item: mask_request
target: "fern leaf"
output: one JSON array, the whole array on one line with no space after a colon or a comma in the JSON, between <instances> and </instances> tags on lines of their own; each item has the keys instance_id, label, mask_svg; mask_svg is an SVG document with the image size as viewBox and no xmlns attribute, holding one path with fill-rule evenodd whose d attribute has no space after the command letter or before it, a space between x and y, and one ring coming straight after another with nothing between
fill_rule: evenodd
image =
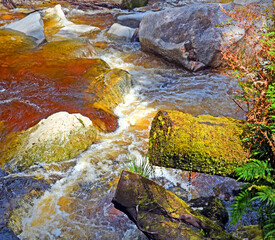
<instances>
[{"instance_id":1,"label":"fern leaf","mask_svg":"<svg viewBox=\"0 0 275 240\"><path fill-rule=\"evenodd\" d=\"M253 201L258 199L259 200L263 203L264 203L268 206L275 207L275 189L272 188L268 186L257 186L256 188L258 192L255 194L258 196L253 197L251 200Z\"/></svg>"},{"instance_id":2,"label":"fern leaf","mask_svg":"<svg viewBox=\"0 0 275 240\"><path fill-rule=\"evenodd\" d=\"M268 162L254 159L252 161L242 166L235 169L236 174L240 177L237 179L240 180L241 179L246 181L257 180L266 179L264 180L270 179L271 173L273 169L270 166Z\"/></svg>"},{"instance_id":3,"label":"fern leaf","mask_svg":"<svg viewBox=\"0 0 275 240\"><path fill-rule=\"evenodd\" d=\"M244 213L248 211L247 210L251 208L251 194L249 190L250 189L247 189L243 191L237 196L232 205L231 214L231 224L235 225L236 224L238 223Z\"/></svg>"}]
</instances>

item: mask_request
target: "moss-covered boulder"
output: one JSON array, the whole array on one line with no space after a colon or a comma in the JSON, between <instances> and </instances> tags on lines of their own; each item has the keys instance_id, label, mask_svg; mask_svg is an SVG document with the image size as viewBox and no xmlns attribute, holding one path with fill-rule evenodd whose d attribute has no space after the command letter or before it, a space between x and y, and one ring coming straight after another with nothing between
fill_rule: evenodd
<instances>
[{"instance_id":1,"label":"moss-covered boulder","mask_svg":"<svg viewBox=\"0 0 275 240\"><path fill-rule=\"evenodd\" d=\"M36 163L45 163L58 162L71 159L79 154L86 149L93 143L96 141L97 131L94 127L92 122L89 118L85 117L80 114L70 114L66 112L60 112L52 115L46 119L41 120L38 124L24 132L13 137L7 144L3 155L2 164L8 161L8 163L4 165L4 169L10 172L21 171L26 169Z\"/></svg>"},{"instance_id":2,"label":"moss-covered boulder","mask_svg":"<svg viewBox=\"0 0 275 240\"><path fill-rule=\"evenodd\" d=\"M90 80L90 84L85 93L90 93L90 105L95 108L101 109L112 114L114 109L119 103L123 102L124 96L129 93L132 86L132 82L130 74L127 71L115 68L116 69L111 69L105 68L97 69L95 65L86 72L85 77Z\"/></svg>"},{"instance_id":3,"label":"moss-covered boulder","mask_svg":"<svg viewBox=\"0 0 275 240\"><path fill-rule=\"evenodd\" d=\"M126 171L123 171L118 184L115 195L112 201L115 207L127 214L127 215L148 238L157 240L166 239L180 240L187 239L193 240L206 239L233 239L228 233L224 232L220 226L204 216L192 210L186 203L171 192L167 191L163 187L148 179L134 173Z\"/></svg>"},{"instance_id":4,"label":"moss-covered boulder","mask_svg":"<svg viewBox=\"0 0 275 240\"><path fill-rule=\"evenodd\" d=\"M153 120L151 126L149 146L149 159L152 164L160 166L176 168L189 171L200 172L225 176L234 176L234 169L239 166L247 162L247 150L241 140L245 134L245 125L242 121L224 117L215 117L207 115L203 115L196 117L186 113L175 111L159 111Z\"/></svg>"},{"instance_id":5,"label":"moss-covered boulder","mask_svg":"<svg viewBox=\"0 0 275 240\"><path fill-rule=\"evenodd\" d=\"M247 239L252 240L262 240L264 239L262 233L262 231L258 225L248 225L250 226L246 226L242 227L234 232L233 235L236 239L241 240Z\"/></svg>"},{"instance_id":6,"label":"moss-covered boulder","mask_svg":"<svg viewBox=\"0 0 275 240\"><path fill-rule=\"evenodd\" d=\"M142 7L147 5L148 4L148 0L122 0L121 6L124 8L131 9L133 9L137 7Z\"/></svg>"},{"instance_id":7,"label":"moss-covered boulder","mask_svg":"<svg viewBox=\"0 0 275 240\"><path fill-rule=\"evenodd\" d=\"M221 200L217 198L212 196L213 197L203 197L195 199L188 201L188 205L193 209L212 220L224 228L229 219L228 213L225 205Z\"/></svg>"}]
</instances>

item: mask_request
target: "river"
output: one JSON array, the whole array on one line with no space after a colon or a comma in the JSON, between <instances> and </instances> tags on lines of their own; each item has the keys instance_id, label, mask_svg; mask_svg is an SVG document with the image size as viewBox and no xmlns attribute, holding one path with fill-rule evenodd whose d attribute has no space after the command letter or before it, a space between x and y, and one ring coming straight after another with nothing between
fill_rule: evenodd
<instances>
[{"instance_id":1,"label":"river","mask_svg":"<svg viewBox=\"0 0 275 240\"><path fill-rule=\"evenodd\" d=\"M222 70L206 70L195 73L191 73L150 54L141 52L139 43L134 43L110 40L106 37L105 33L119 14L125 14L122 10L83 11L67 9L68 19L76 23L89 24L100 27L102 31L95 36L91 36L91 40L97 48L99 57L106 61L113 68L119 68L129 71L135 84L122 103L115 110L115 114L119 117L117 130L110 133L101 133L100 140L91 146L77 158L70 159L64 164L56 167L50 166L48 171L38 168L35 172L18 174L31 176L40 174L47 179L57 175L59 180L52 182L51 187L40 197L34 200L22 219L22 232L17 236L21 239L125 239L145 239L142 235L125 215L114 208L111 202L120 173L131 154L138 159L144 158L147 153L150 124L157 111L161 109L169 109L183 111L196 115L201 114L210 114L216 116L230 116L238 118L242 117L241 113L235 113L236 106L233 101L233 90L237 88L236 80L226 75L222 74ZM28 80L23 82L17 78L2 77L5 73L1 70L0 81L0 106L1 120L12 122L10 129L15 130L25 129L38 121L54 112L62 110L85 113L79 104L71 105L72 100L68 96L70 108L51 103L55 99L59 100L59 93L63 96L64 92L60 91L47 79L38 79L29 74ZM186 192L187 199L195 195L208 195L207 191L199 193L188 181L187 173L178 170L154 168L154 174L150 176L167 188L179 187ZM212 177L215 184L223 180L218 177ZM70 91L66 90L69 96Z\"/></svg>"}]
</instances>

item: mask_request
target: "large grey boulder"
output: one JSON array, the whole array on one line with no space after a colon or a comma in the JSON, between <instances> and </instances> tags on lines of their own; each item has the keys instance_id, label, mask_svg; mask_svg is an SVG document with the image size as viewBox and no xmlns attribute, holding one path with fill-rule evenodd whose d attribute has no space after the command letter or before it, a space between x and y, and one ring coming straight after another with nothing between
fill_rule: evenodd
<instances>
[{"instance_id":1,"label":"large grey boulder","mask_svg":"<svg viewBox=\"0 0 275 240\"><path fill-rule=\"evenodd\" d=\"M42 18L39 12L35 12L28 15L28 16L20 20L9 24L4 27L4 29L9 29L18 31L23 33L30 37L33 37L38 45L46 40L44 32L44 26Z\"/></svg>"},{"instance_id":2,"label":"large grey boulder","mask_svg":"<svg viewBox=\"0 0 275 240\"><path fill-rule=\"evenodd\" d=\"M244 30L233 25L225 26L221 23L227 23L227 20L220 8L218 4L199 4L192 4L182 7L170 9L145 15L140 23L139 37L142 49L148 51L158 54L169 60L180 64L185 68L189 70L196 71L206 67L218 67L221 63L221 53L220 49L223 41L227 42L232 36L234 42L238 41L244 36ZM228 36L225 40L224 36Z\"/></svg>"}]
</instances>

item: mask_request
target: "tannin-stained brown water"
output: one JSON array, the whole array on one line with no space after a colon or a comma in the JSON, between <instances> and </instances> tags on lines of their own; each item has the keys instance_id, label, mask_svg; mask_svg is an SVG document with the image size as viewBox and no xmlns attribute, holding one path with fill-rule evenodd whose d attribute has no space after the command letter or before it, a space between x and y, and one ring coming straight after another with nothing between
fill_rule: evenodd
<instances>
[{"instance_id":1,"label":"tannin-stained brown water","mask_svg":"<svg viewBox=\"0 0 275 240\"><path fill-rule=\"evenodd\" d=\"M124 214L114 209L111 202L119 176L120 171L125 168L125 164L128 160L127 155L132 154L139 158L146 155L151 120L159 109L170 109L188 112L196 115L201 114L210 114L216 116L224 116L243 117L236 114L232 91L237 87L235 80L215 70L207 70L196 73L191 73L150 54L141 52L139 43L120 42L111 40L106 37L105 32L122 12L117 10L100 11L81 11L69 9L67 14L69 20L76 23L87 24L100 27L102 31L96 35L89 36L91 40L97 48L98 55L112 67L122 68L130 72L134 83L132 90L115 110L118 119L90 107L85 96L88 84L87 79L82 77L86 69L93 65L96 60L92 59L83 59L60 62L48 61L52 56L43 56L35 52L26 54L22 53L17 53L1 57L0 62L0 120L5 123L6 131L23 130L35 124L41 119L59 111L78 112L92 119L96 117L105 122L111 132L107 133L101 133L100 140L75 159L68 159L66 167L50 165L46 165L30 173L20 173L24 175L42 175L45 179L58 175L60 179L52 184L50 190L46 191L40 198L34 199L31 207L21 218L21 230L17 237L24 239L143 239L144 237ZM186 173L176 170L155 168L155 178L167 188L178 186L187 192L188 198L198 194L187 180ZM210 186L222 180L217 177L213 177ZM199 195L206 195L211 194L205 190Z\"/></svg>"}]
</instances>

